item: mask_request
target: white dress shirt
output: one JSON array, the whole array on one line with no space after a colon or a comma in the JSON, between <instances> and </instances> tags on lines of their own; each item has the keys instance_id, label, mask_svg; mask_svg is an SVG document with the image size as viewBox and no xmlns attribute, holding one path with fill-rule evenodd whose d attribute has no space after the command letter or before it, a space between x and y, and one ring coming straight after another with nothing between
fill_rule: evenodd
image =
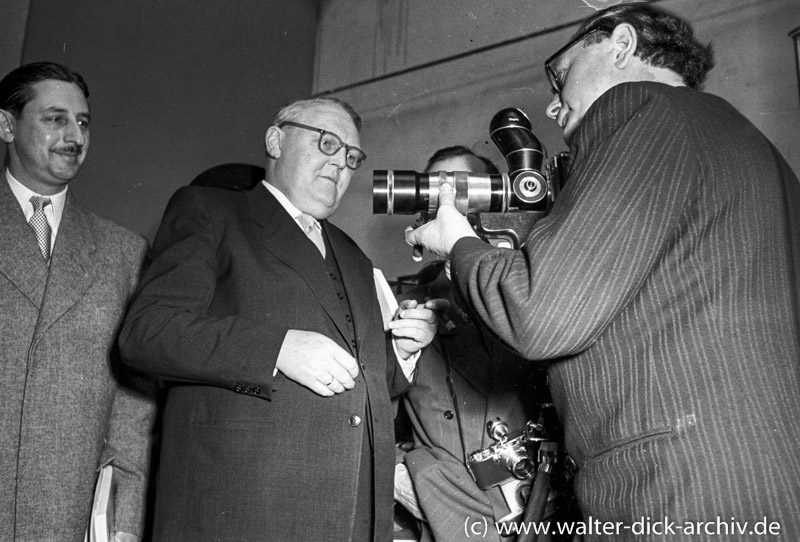
<instances>
[{"instance_id":1,"label":"white dress shirt","mask_svg":"<svg viewBox=\"0 0 800 542\"><path fill-rule=\"evenodd\" d=\"M66 185L61 192L51 196L45 196L32 191L20 182L11 174L7 167L5 173L6 179L24 214L27 223L29 222L34 213L34 209L30 199L33 196L46 197L50 199L51 204L44 207L44 212L51 229L50 249L51 255L53 249L65 205L67 190Z\"/></svg>"}]
</instances>

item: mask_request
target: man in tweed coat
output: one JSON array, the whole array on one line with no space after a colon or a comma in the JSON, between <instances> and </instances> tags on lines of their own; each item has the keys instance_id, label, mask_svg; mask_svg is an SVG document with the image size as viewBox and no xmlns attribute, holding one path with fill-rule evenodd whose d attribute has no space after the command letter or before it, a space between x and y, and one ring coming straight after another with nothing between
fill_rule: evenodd
<instances>
[{"instance_id":1,"label":"man in tweed coat","mask_svg":"<svg viewBox=\"0 0 800 542\"><path fill-rule=\"evenodd\" d=\"M550 362L550 383L556 408L565 425L567 449L578 465L575 489L586 521L612 522L613 540L662 538L751 540L760 532L779 532L783 541L800 539L800 324L798 317L800 256L800 185L781 155L754 126L724 100L697 90L712 63L711 50L697 43L687 23L646 3L610 7L587 20L569 43L545 63L555 95L546 113L558 122L571 149L572 166L568 180L549 216L537 223L520 251L495 249L480 241L451 204L452 190L444 189L437 220L405 235L408 241L450 257L453 284L479 318L526 358ZM608 539L587 527L585 540Z\"/></svg>"},{"instance_id":2,"label":"man in tweed coat","mask_svg":"<svg viewBox=\"0 0 800 542\"><path fill-rule=\"evenodd\" d=\"M55 63L33 63L17 68L0 81L0 135L7 146L7 162L0 179L0 415L0 542L81 542L87 529L98 468L111 463L116 484L116 540L137 540L143 533L150 436L155 407L142 380L135 380L114 354L117 333L129 298L135 286L146 246L145 240L82 209L66 186L79 170L89 148L89 123L88 90L81 76ZM44 213L42 244L28 221L34 222ZM47 201L37 212L33 199L46 196Z\"/></svg>"}]
</instances>

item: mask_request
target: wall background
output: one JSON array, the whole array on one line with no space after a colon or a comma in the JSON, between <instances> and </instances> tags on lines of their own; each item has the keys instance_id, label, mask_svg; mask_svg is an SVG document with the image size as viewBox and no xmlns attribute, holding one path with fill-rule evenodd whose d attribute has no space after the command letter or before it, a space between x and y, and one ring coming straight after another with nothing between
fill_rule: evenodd
<instances>
[{"instance_id":1,"label":"wall background","mask_svg":"<svg viewBox=\"0 0 800 542\"><path fill-rule=\"evenodd\" d=\"M244 162L264 166L263 133L277 108L294 99L307 96L311 93L318 14L317 0L294 0L290 4L279 0L238 0L234 2L139 0L130 3L117 0L66 2L58 0L29 0L27 23L21 55L7 69L23 63L47 59L63 63L81 73L89 84L92 115L92 138L90 152L79 176L69 186L86 207L138 232L152 240L168 200L175 190L209 167L226 162ZM3 17L0 32L18 29Z\"/></svg>"},{"instance_id":2,"label":"wall background","mask_svg":"<svg viewBox=\"0 0 800 542\"><path fill-rule=\"evenodd\" d=\"M551 94L542 69L543 60L563 44L592 9L586 4L611 5L619 0L363 0L239 0L232 2L165 0L63 2L56 0L0 0L0 65L4 74L20 63L46 59L63 62L85 75L91 91L93 145L81 175L71 186L85 206L152 239L169 196L203 170L226 161L263 165L263 132L275 109L297 97L328 93L349 100L363 116L362 145L370 158L355 176L348 195L333 221L349 232L388 277L416 273L422 264L413 262L401 234L414 217L372 216L372 169L421 169L431 152L445 145L464 144L506 166L488 135L490 117L504 107L519 107L529 115L534 131L551 154L565 148L555 124L543 115ZM733 103L776 144L796 172L800 174L800 101L793 45L787 33L800 25L797 0L660 0L658 4L691 20L700 39L714 43L717 62L705 88Z\"/></svg>"},{"instance_id":3,"label":"wall background","mask_svg":"<svg viewBox=\"0 0 800 542\"><path fill-rule=\"evenodd\" d=\"M409 169L419 171L436 148L461 143L491 158L505 171L505 161L487 134L490 119L500 108L517 107L528 113L534 132L551 154L565 149L558 127L543 114L551 95L543 70L544 59L563 45L592 9L582 0L458 0L386 0L378 2L354 2L350 0L326 0L322 4L315 70L314 91L320 93L330 92L352 103L365 119L361 140L369 158L354 179L346 200L332 220L345 228L389 277L415 273L422 265L411 260L410 249L403 242L402 231L415 217L372 215L372 169ZM714 44L717 66L710 72L705 89L728 100L757 125L777 146L796 172L800 175L800 101L793 45L787 33L800 24L797 0L731 0L707 2L692 0L662 0L657 4L690 20L700 40ZM614 4L620 2L595 0L594 4ZM350 32L336 31L348 23Z\"/></svg>"}]
</instances>

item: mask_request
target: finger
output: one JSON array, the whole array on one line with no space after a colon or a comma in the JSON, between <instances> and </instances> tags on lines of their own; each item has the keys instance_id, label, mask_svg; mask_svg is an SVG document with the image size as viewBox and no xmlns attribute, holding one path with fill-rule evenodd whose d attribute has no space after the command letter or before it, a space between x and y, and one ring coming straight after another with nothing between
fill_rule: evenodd
<instances>
[{"instance_id":1,"label":"finger","mask_svg":"<svg viewBox=\"0 0 800 542\"><path fill-rule=\"evenodd\" d=\"M441 298L437 298L435 299L431 299L426 302L424 306L429 309L434 310L441 310L446 309L451 307L451 304L449 300Z\"/></svg>"},{"instance_id":2,"label":"finger","mask_svg":"<svg viewBox=\"0 0 800 542\"><path fill-rule=\"evenodd\" d=\"M338 394L343 392L347 389L346 388L342 383L335 379L329 384L326 387L330 390L335 394Z\"/></svg>"},{"instance_id":3,"label":"finger","mask_svg":"<svg viewBox=\"0 0 800 542\"><path fill-rule=\"evenodd\" d=\"M391 329L392 336L397 339L410 339L416 342L420 342L429 334L435 332L431 326L421 325L414 325L408 325L403 327Z\"/></svg>"},{"instance_id":4,"label":"finger","mask_svg":"<svg viewBox=\"0 0 800 542\"><path fill-rule=\"evenodd\" d=\"M341 368L349 375L351 379L355 379L359 373L359 368L355 358L344 350L340 348L334 351L333 359L338 365ZM347 380L343 373L335 373L336 368L335 367L330 370L335 376L340 375L340 380Z\"/></svg>"},{"instance_id":5,"label":"finger","mask_svg":"<svg viewBox=\"0 0 800 542\"><path fill-rule=\"evenodd\" d=\"M428 308L414 308L412 309L406 309L399 312L399 317L393 321L409 321L420 320L429 323L433 323L436 319L436 313L432 310Z\"/></svg>"},{"instance_id":6,"label":"finger","mask_svg":"<svg viewBox=\"0 0 800 542\"><path fill-rule=\"evenodd\" d=\"M345 389L352 389L355 383L354 378L346 368L334 362L329 369L334 382L340 384ZM328 385L329 388L334 389L331 385Z\"/></svg>"},{"instance_id":7,"label":"finger","mask_svg":"<svg viewBox=\"0 0 800 542\"><path fill-rule=\"evenodd\" d=\"M452 185L448 182L440 184L439 199L439 207L446 206L455 206L455 192Z\"/></svg>"},{"instance_id":8,"label":"finger","mask_svg":"<svg viewBox=\"0 0 800 542\"><path fill-rule=\"evenodd\" d=\"M418 228L416 229L410 226L405 229L404 234L405 239L407 244L411 246L415 246L419 243L416 242L416 233Z\"/></svg>"},{"instance_id":9,"label":"finger","mask_svg":"<svg viewBox=\"0 0 800 542\"><path fill-rule=\"evenodd\" d=\"M318 381L308 386L313 392L321 396L328 397L332 396L336 393L330 389L322 383L319 383Z\"/></svg>"},{"instance_id":10,"label":"finger","mask_svg":"<svg viewBox=\"0 0 800 542\"><path fill-rule=\"evenodd\" d=\"M435 333L436 327L433 322L427 323L423 321L415 320L405 320L400 323L389 327L389 330L394 338L403 338L411 335L418 336L419 333Z\"/></svg>"},{"instance_id":11,"label":"finger","mask_svg":"<svg viewBox=\"0 0 800 542\"><path fill-rule=\"evenodd\" d=\"M412 299L408 299L404 300L399 303L399 307L401 310L404 309L410 309L414 308L418 306L418 302L416 300Z\"/></svg>"}]
</instances>

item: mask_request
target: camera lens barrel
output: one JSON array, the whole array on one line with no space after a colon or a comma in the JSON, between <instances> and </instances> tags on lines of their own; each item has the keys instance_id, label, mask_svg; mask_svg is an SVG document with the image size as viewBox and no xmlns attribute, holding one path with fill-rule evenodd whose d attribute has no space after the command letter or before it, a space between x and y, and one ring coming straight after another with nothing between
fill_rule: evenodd
<instances>
[{"instance_id":1,"label":"camera lens barrel","mask_svg":"<svg viewBox=\"0 0 800 542\"><path fill-rule=\"evenodd\" d=\"M430 185L427 179L428 175L406 170L373 170L373 214L415 214L419 212L427 212L429 207Z\"/></svg>"},{"instance_id":2,"label":"camera lens barrel","mask_svg":"<svg viewBox=\"0 0 800 542\"><path fill-rule=\"evenodd\" d=\"M405 170L373 170L373 214L414 214L422 212L435 216L439 203L439 189L443 183L448 182L455 188L455 206L463 215L472 212L507 212L511 196L510 182L506 174L480 174L465 172L441 172L421 173Z\"/></svg>"}]
</instances>

